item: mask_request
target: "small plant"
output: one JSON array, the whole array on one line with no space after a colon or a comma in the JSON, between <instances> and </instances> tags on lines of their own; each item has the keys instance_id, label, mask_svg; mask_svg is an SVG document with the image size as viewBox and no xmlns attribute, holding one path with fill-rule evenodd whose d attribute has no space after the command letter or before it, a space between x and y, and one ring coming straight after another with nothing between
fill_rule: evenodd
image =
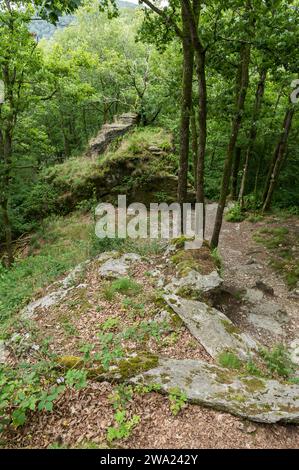
<instances>
[{"instance_id":1,"label":"small plant","mask_svg":"<svg viewBox=\"0 0 299 470\"><path fill-rule=\"evenodd\" d=\"M170 409L173 415L175 416L186 406L187 398L186 394L181 391L181 390L177 388L174 388L169 391L169 393Z\"/></svg>"},{"instance_id":2,"label":"small plant","mask_svg":"<svg viewBox=\"0 0 299 470\"><path fill-rule=\"evenodd\" d=\"M99 340L101 347L101 351L95 355L95 359L100 361L104 369L108 370L111 364L124 356L124 351L121 344L120 337L111 332L107 333L98 333Z\"/></svg>"},{"instance_id":3,"label":"small plant","mask_svg":"<svg viewBox=\"0 0 299 470\"><path fill-rule=\"evenodd\" d=\"M229 209L226 213L225 218L226 221L231 222L242 222L245 218L245 217L239 204L235 204L234 206Z\"/></svg>"},{"instance_id":4,"label":"small plant","mask_svg":"<svg viewBox=\"0 0 299 470\"><path fill-rule=\"evenodd\" d=\"M241 361L234 353L230 352L224 352L219 355L218 360L219 364L223 367L231 369L235 369L239 370L242 366L242 362Z\"/></svg>"},{"instance_id":5,"label":"small plant","mask_svg":"<svg viewBox=\"0 0 299 470\"><path fill-rule=\"evenodd\" d=\"M136 303L130 298L125 298L122 303L123 307L127 310L132 309L133 311L133 316L135 316L144 317L145 313L145 304L143 303Z\"/></svg>"},{"instance_id":6,"label":"small plant","mask_svg":"<svg viewBox=\"0 0 299 470\"><path fill-rule=\"evenodd\" d=\"M246 364L245 369L246 367L246 372L247 372L251 375L253 375L259 377L263 377L264 374L263 373L255 363L251 360L249 360Z\"/></svg>"},{"instance_id":7,"label":"small plant","mask_svg":"<svg viewBox=\"0 0 299 470\"><path fill-rule=\"evenodd\" d=\"M263 215L256 213L249 215L246 220L250 222L251 223L256 223L261 221L262 219L263 221Z\"/></svg>"},{"instance_id":8,"label":"small plant","mask_svg":"<svg viewBox=\"0 0 299 470\"><path fill-rule=\"evenodd\" d=\"M62 322L62 326L66 334L70 336L76 336L78 333L77 329L75 327L70 320L65 320Z\"/></svg>"},{"instance_id":9,"label":"small plant","mask_svg":"<svg viewBox=\"0 0 299 470\"><path fill-rule=\"evenodd\" d=\"M116 330L119 325L120 322L119 318L115 317L110 317L104 322L100 325L101 330L105 331L103 332Z\"/></svg>"},{"instance_id":10,"label":"small plant","mask_svg":"<svg viewBox=\"0 0 299 470\"><path fill-rule=\"evenodd\" d=\"M107 439L109 443L114 442L112 441L127 438L130 436L131 432L134 428L140 421L140 416L135 414L131 419L128 419L128 415L126 410L119 410L115 413L114 417L116 424L115 426L108 427L107 432Z\"/></svg>"},{"instance_id":11,"label":"small plant","mask_svg":"<svg viewBox=\"0 0 299 470\"><path fill-rule=\"evenodd\" d=\"M222 274L223 270L223 261L218 249L219 248L214 248L211 252L212 259L213 259L219 273Z\"/></svg>"},{"instance_id":12,"label":"small plant","mask_svg":"<svg viewBox=\"0 0 299 470\"><path fill-rule=\"evenodd\" d=\"M142 342L151 337L155 339L156 341L160 341L161 335L169 330L169 324L166 322L144 321L136 322L130 327L125 330L121 335L122 339L126 340L133 339Z\"/></svg>"},{"instance_id":13,"label":"small plant","mask_svg":"<svg viewBox=\"0 0 299 470\"><path fill-rule=\"evenodd\" d=\"M178 342L179 338L179 334L176 332L172 332L164 339L163 344L165 346L172 346L176 344Z\"/></svg>"},{"instance_id":14,"label":"small plant","mask_svg":"<svg viewBox=\"0 0 299 470\"><path fill-rule=\"evenodd\" d=\"M294 366L291 360L287 350L285 349L283 345L277 345L273 350L261 349L260 353L266 364L270 372L277 375L281 377L288 378L292 374L294 370Z\"/></svg>"},{"instance_id":15,"label":"small plant","mask_svg":"<svg viewBox=\"0 0 299 470\"><path fill-rule=\"evenodd\" d=\"M151 384L146 385L144 384L139 384L134 387L134 391L137 393L142 395L153 392L157 392L161 390L161 386L162 385L153 383Z\"/></svg>"},{"instance_id":16,"label":"small plant","mask_svg":"<svg viewBox=\"0 0 299 470\"><path fill-rule=\"evenodd\" d=\"M109 443L114 442L112 441L129 437L134 427L140 422L140 417L137 415L133 415L132 418L128 418L128 413L126 409L128 403L132 400L133 396L133 389L131 386L121 385L116 388L113 394L110 395L110 401L115 411L114 418L115 422L115 426L108 427L107 432L107 439Z\"/></svg>"},{"instance_id":17,"label":"small plant","mask_svg":"<svg viewBox=\"0 0 299 470\"><path fill-rule=\"evenodd\" d=\"M0 366L0 432L4 430L6 426L11 425L18 427L25 424L29 412L40 411L52 412L54 404L64 392L68 388L73 388L80 389L86 386L86 372L81 370L72 370L68 371L65 377L56 377L54 363L47 361L42 361L33 365L23 364L16 368L12 368L5 366Z\"/></svg>"},{"instance_id":18,"label":"small plant","mask_svg":"<svg viewBox=\"0 0 299 470\"><path fill-rule=\"evenodd\" d=\"M111 301L114 297L115 293L119 293L129 295L135 295L139 293L142 289L141 285L129 278L121 278L114 281L109 285L106 286L103 293L106 300L107 300Z\"/></svg>"}]
</instances>

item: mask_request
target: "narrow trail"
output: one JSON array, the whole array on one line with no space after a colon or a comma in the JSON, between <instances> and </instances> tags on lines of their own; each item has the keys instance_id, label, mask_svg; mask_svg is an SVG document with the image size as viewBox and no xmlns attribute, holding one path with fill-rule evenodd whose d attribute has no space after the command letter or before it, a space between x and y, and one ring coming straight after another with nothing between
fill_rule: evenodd
<instances>
[{"instance_id":1,"label":"narrow trail","mask_svg":"<svg viewBox=\"0 0 299 470\"><path fill-rule=\"evenodd\" d=\"M270 256L266 248L254 241L252 237L257 230L265 225L265 221L253 223L246 221L239 223L231 223L224 220L220 238L219 250L224 263L223 276L225 284L245 294L243 302L229 303L223 307L226 315L238 326L247 331L268 347L279 342L289 345L294 339L299 337L299 308L298 298L292 297L289 290L284 281L269 265ZM211 236L216 210L216 204L208 204L207 209L207 239ZM298 220L285 222L298 233Z\"/></svg>"}]
</instances>

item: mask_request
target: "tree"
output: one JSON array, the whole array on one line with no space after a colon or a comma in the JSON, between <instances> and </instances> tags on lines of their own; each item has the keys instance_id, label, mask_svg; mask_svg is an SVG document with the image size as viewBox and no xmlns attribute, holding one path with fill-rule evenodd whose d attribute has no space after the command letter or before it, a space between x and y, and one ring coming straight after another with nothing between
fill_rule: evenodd
<instances>
[{"instance_id":1,"label":"tree","mask_svg":"<svg viewBox=\"0 0 299 470\"><path fill-rule=\"evenodd\" d=\"M227 150L227 154L224 166L220 194L213 232L211 240L211 246L216 247L218 246L223 217L224 210L229 189L234 153L240 128L245 105L245 101L249 83L249 70L251 47L250 41L246 40L241 42L240 51L240 66L238 72L238 76L236 96L236 109L232 124L231 133ZM248 29L252 34L255 21L251 15L247 16L252 7L250 1L247 1L244 16Z\"/></svg>"},{"instance_id":2,"label":"tree","mask_svg":"<svg viewBox=\"0 0 299 470\"><path fill-rule=\"evenodd\" d=\"M239 199L240 207L243 208L244 204L244 199L245 187L247 179L250 159L251 159L253 148L256 140L257 134L257 126L260 113L261 109L262 101L264 94L267 71L265 68L261 68L260 75L255 96L255 101L252 116L252 121L251 125L246 153L245 158L243 172L241 182L239 195Z\"/></svg>"},{"instance_id":3,"label":"tree","mask_svg":"<svg viewBox=\"0 0 299 470\"><path fill-rule=\"evenodd\" d=\"M81 2L77 0L49 0L45 2L40 0L14 1L6 0L0 11L0 40L1 44L0 57L0 78L4 84L4 103L0 104L0 180L1 184L0 203L5 235L7 256L6 265L11 266L14 260L12 238L12 225L10 215L10 203L12 186L16 169L21 165L16 160L14 152L14 140L20 114L29 108L31 102L35 100L38 93L35 81L39 72L42 68L42 59L33 36L28 29L28 25L34 13L34 8L41 7L40 14L55 22L63 11L72 12Z\"/></svg>"},{"instance_id":4,"label":"tree","mask_svg":"<svg viewBox=\"0 0 299 470\"><path fill-rule=\"evenodd\" d=\"M7 256L7 263L9 266L13 263L12 230L9 212L11 189L11 183L14 176L14 170L16 165L18 165L14 158L14 136L20 113L26 109L34 98L31 93L33 89L31 84L36 74L41 66L41 59L36 47L36 43L27 28L32 12L31 8L21 11L12 9L10 2L8 0L5 4L5 9L0 12L0 21L1 25L0 34L1 45L0 58L0 77L4 84L5 96L4 103L0 105L0 168L1 188L0 201L2 212L5 233Z\"/></svg>"},{"instance_id":5,"label":"tree","mask_svg":"<svg viewBox=\"0 0 299 470\"><path fill-rule=\"evenodd\" d=\"M283 125L283 129L278 142L276 146L270 168L270 173L265 192L263 203L263 211L267 211L270 207L275 186L277 183L278 177L282 166L283 160L286 150L288 138L290 133L295 112L295 107L290 103L286 111Z\"/></svg>"}]
</instances>

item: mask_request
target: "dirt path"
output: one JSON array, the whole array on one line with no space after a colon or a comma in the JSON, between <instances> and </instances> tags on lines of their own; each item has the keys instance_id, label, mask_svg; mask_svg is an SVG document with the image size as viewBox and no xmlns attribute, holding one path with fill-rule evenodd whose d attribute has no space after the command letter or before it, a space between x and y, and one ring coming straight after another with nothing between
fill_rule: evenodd
<instances>
[{"instance_id":1,"label":"dirt path","mask_svg":"<svg viewBox=\"0 0 299 470\"><path fill-rule=\"evenodd\" d=\"M259 341L268 346L280 342L289 345L294 339L299 337L299 305L298 298L292 297L289 289L280 275L269 266L271 255L267 249L253 240L253 235L260 229L274 222L275 226L283 226L294 231L297 237L299 232L298 219L293 218L283 222L278 219L266 219L256 223L245 221L241 223L233 223L224 221L220 239L219 250L224 264L223 277L226 284L243 292L248 301L237 302L233 305L229 304L224 308L225 312L234 323L253 334ZM210 204L207 213L207 234L210 238L216 210L216 205ZM260 315L253 314L257 310ZM256 288L256 282L260 287Z\"/></svg>"}]
</instances>

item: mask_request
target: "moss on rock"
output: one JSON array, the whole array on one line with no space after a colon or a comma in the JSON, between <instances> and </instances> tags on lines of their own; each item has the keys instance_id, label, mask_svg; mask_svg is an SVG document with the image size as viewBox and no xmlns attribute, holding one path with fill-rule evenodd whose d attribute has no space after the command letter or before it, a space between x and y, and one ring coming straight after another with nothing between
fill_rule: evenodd
<instances>
[{"instance_id":1,"label":"moss on rock","mask_svg":"<svg viewBox=\"0 0 299 470\"><path fill-rule=\"evenodd\" d=\"M111 365L109 369L105 370L103 366L96 360L92 365L84 364L82 357L72 356L62 356L56 359L58 366L66 370L73 369L86 369L88 377L97 380L123 381L148 370L155 368L158 364L159 360L158 356L150 352L144 351L120 360Z\"/></svg>"}]
</instances>

